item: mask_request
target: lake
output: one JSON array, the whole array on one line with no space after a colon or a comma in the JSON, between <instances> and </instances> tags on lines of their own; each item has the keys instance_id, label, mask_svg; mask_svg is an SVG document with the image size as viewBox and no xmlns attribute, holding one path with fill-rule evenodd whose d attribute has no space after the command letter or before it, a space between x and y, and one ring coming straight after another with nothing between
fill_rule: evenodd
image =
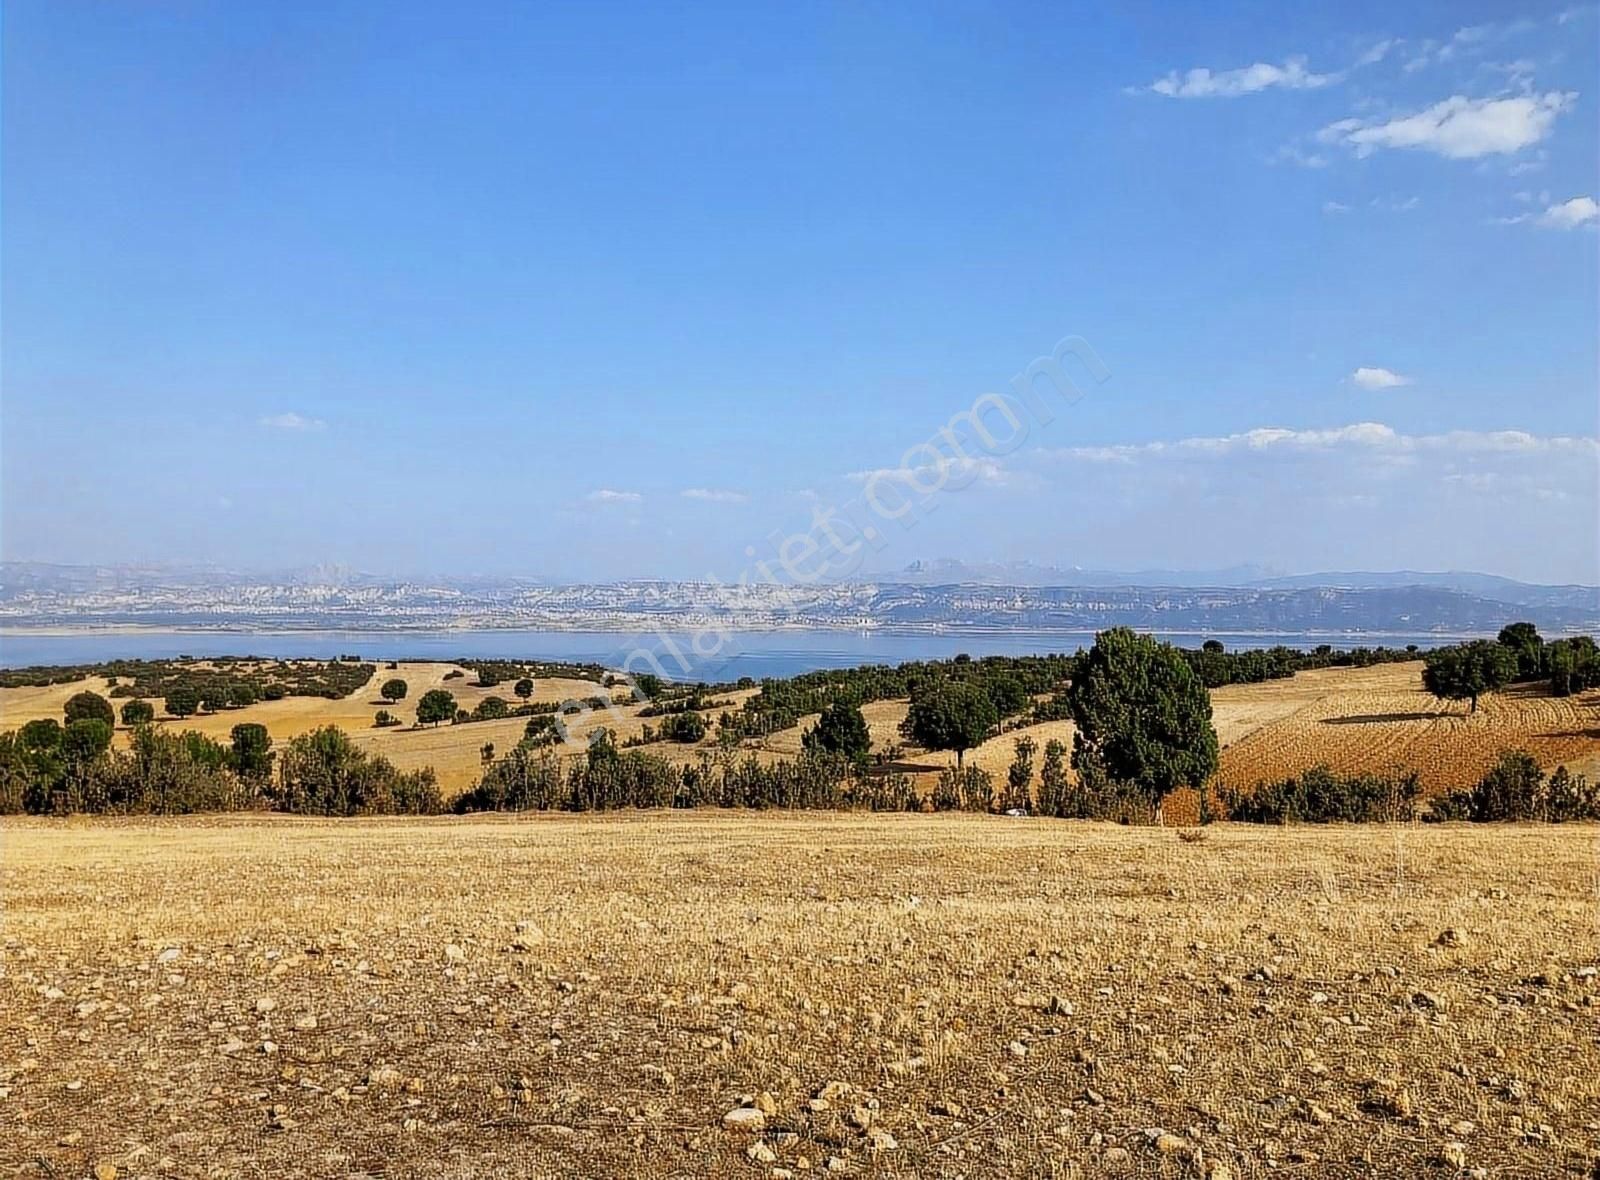
<instances>
[{"instance_id":1,"label":"lake","mask_svg":"<svg viewBox=\"0 0 1600 1180\"><path fill-rule=\"evenodd\" d=\"M704 633L699 654L694 649L695 632L526 631L508 629L387 632L357 631L114 631L61 634L0 634L0 666L67 665L121 659L232 655L280 658L330 658L352 653L368 660L490 658L596 663L639 671L660 671L673 679L719 681L792 675L817 669L947 658L964 652L973 656L1072 652L1093 642L1091 632L918 632L807 630L741 631L720 636ZM1198 646L1208 638L1220 638L1230 650L1282 645L1309 648L1325 642L1340 647L1416 644L1424 649L1450 641L1435 635L1339 636L1292 634L1213 635L1175 632L1161 637L1182 646Z\"/></svg>"}]
</instances>

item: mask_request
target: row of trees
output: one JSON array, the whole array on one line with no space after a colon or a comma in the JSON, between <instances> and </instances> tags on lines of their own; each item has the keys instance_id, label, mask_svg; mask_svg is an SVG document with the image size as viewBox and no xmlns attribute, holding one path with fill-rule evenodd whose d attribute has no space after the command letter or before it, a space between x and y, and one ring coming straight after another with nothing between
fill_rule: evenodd
<instances>
[{"instance_id":1,"label":"row of trees","mask_svg":"<svg viewBox=\"0 0 1600 1180\"><path fill-rule=\"evenodd\" d=\"M400 771L384 758L364 753L337 727L326 727L294 738L277 751L265 726L249 723L234 726L227 746L196 731L175 732L144 724L133 730L127 750L110 750L110 728L98 718L75 720L63 728L49 721L60 737L52 740L48 726L36 721L14 733L0 734L0 812L47 814L102 812L125 814L168 814L255 809L317 815L432 814L444 809L432 770ZM99 726L94 743L78 742L84 726Z\"/></svg>"},{"instance_id":2,"label":"row of trees","mask_svg":"<svg viewBox=\"0 0 1600 1180\"><path fill-rule=\"evenodd\" d=\"M1562 697L1600 684L1600 654L1592 637L1579 636L1546 642L1531 623L1519 622L1503 627L1495 641L1481 640L1439 648L1426 654L1423 675L1424 687L1439 699L1470 702L1469 712L1475 712L1480 696L1514 683L1527 683L1547 680L1552 694Z\"/></svg>"}]
</instances>

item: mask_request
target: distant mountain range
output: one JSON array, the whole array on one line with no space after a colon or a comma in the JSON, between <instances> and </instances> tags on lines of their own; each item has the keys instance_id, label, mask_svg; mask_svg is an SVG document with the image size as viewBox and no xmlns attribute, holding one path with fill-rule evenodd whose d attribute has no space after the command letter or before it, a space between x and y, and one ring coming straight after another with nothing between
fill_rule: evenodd
<instances>
[{"instance_id":1,"label":"distant mountain range","mask_svg":"<svg viewBox=\"0 0 1600 1180\"><path fill-rule=\"evenodd\" d=\"M1524 618L1550 634L1600 630L1600 589L1584 586L1538 586L1478 573L1340 573L1288 576L1248 567L1197 574L1174 571L1128 573L920 562L890 579L802 586L635 580L603 584L549 585L534 579L487 577L405 580L327 569L267 576L205 568L64 566L0 562L0 629L123 627L370 630L508 628L581 630L818 628L842 629L1090 631L1120 624L1163 632L1272 633L1360 637L1492 634L1506 622Z\"/></svg>"}]
</instances>

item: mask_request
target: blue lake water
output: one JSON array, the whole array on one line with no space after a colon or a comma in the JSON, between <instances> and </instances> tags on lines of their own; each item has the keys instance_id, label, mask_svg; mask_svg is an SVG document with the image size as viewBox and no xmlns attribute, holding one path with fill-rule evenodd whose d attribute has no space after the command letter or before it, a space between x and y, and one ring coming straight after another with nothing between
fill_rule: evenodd
<instances>
[{"instance_id":1,"label":"blue lake water","mask_svg":"<svg viewBox=\"0 0 1600 1180\"><path fill-rule=\"evenodd\" d=\"M965 652L973 656L1072 652L1093 642L1093 633L1019 631L944 633L867 631L750 631L700 635L700 651L695 650L695 632L642 633L576 631L454 630L395 632L347 631L229 632L219 631L154 631L0 635L0 667L90 663L113 659L199 657L224 655L324 659L352 653L368 660L494 658L598 663L639 672L657 670L675 680L733 681L741 677L787 676L810 670L946 658ZM1425 649L1448 641L1431 635L1341 636L1290 634L1215 635L1175 632L1161 637L1183 646L1198 646L1207 638L1220 638L1231 650L1282 645L1307 648L1326 642L1337 648L1417 645Z\"/></svg>"}]
</instances>

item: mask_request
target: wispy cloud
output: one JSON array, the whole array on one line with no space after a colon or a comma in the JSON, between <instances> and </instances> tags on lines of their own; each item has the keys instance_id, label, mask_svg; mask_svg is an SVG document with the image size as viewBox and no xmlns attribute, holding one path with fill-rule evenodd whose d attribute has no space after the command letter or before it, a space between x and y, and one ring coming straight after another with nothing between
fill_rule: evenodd
<instances>
[{"instance_id":1,"label":"wispy cloud","mask_svg":"<svg viewBox=\"0 0 1600 1180\"><path fill-rule=\"evenodd\" d=\"M1316 89L1338 82L1343 74L1320 74L1308 70L1304 55L1287 58L1281 65L1260 62L1241 68L1217 71L1202 67L1183 72L1173 71L1149 84L1148 89L1162 96L1181 99L1238 97L1274 88L1293 90Z\"/></svg>"},{"instance_id":2,"label":"wispy cloud","mask_svg":"<svg viewBox=\"0 0 1600 1180\"><path fill-rule=\"evenodd\" d=\"M1209 459L1250 454L1356 452L1397 455L1428 453L1465 455L1482 454L1542 454L1565 453L1592 457L1600 455L1600 439L1580 436L1540 436L1519 430L1489 431L1456 431L1427 435L1406 435L1383 423L1363 422L1339 427L1303 429L1265 427L1227 435L1190 437L1178 440L1093 447L1078 447L1052 452L1057 458L1098 463L1128 463L1148 459Z\"/></svg>"},{"instance_id":3,"label":"wispy cloud","mask_svg":"<svg viewBox=\"0 0 1600 1180\"><path fill-rule=\"evenodd\" d=\"M1341 202L1331 199L1324 202L1322 206L1322 212L1325 214L1334 215L1348 213L1350 210L1350 206Z\"/></svg>"},{"instance_id":4,"label":"wispy cloud","mask_svg":"<svg viewBox=\"0 0 1600 1180\"><path fill-rule=\"evenodd\" d=\"M991 458L975 458L956 457L913 467L885 468L870 469L848 473L845 478L852 482L864 484L871 482L901 482L915 487L926 488L966 486L974 482L1002 485L1008 481L1008 472L1002 464Z\"/></svg>"},{"instance_id":5,"label":"wispy cloud","mask_svg":"<svg viewBox=\"0 0 1600 1180\"><path fill-rule=\"evenodd\" d=\"M1381 149L1421 149L1452 159L1472 159L1494 154L1511 154L1540 142L1549 135L1558 117L1572 108L1576 95L1568 91L1474 100L1457 94L1419 112L1382 121L1368 121L1356 118L1342 119L1323 128L1316 137L1323 143L1345 145L1361 158Z\"/></svg>"},{"instance_id":6,"label":"wispy cloud","mask_svg":"<svg viewBox=\"0 0 1600 1180\"><path fill-rule=\"evenodd\" d=\"M266 416L259 419L260 425L275 429L301 432L325 430L326 423L321 419L303 416L298 413L290 411L274 415Z\"/></svg>"},{"instance_id":7,"label":"wispy cloud","mask_svg":"<svg viewBox=\"0 0 1600 1180\"><path fill-rule=\"evenodd\" d=\"M643 496L639 493L631 491L621 491L608 488L601 488L590 492L586 497L589 502L599 504L636 504L642 502Z\"/></svg>"},{"instance_id":8,"label":"wispy cloud","mask_svg":"<svg viewBox=\"0 0 1600 1180\"><path fill-rule=\"evenodd\" d=\"M704 502L724 504L733 504L742 503L748 500L748 495L740 491L703 488L689 488L684 490L679 494L684 498Z\"/></svg>"},{"instance_id":9,"label":"wispy cloud","mask_svg":"<svg viewBox=\"0 0 1600 1180\"><path fill-rule=\"evenodd\" d=\"M1411 378L1403 376L1383 367L1363 367L1356 368L1349 379L1364 390L1373 391L1405 386L1412 383Z\"/></svg>"}]
</instances>

